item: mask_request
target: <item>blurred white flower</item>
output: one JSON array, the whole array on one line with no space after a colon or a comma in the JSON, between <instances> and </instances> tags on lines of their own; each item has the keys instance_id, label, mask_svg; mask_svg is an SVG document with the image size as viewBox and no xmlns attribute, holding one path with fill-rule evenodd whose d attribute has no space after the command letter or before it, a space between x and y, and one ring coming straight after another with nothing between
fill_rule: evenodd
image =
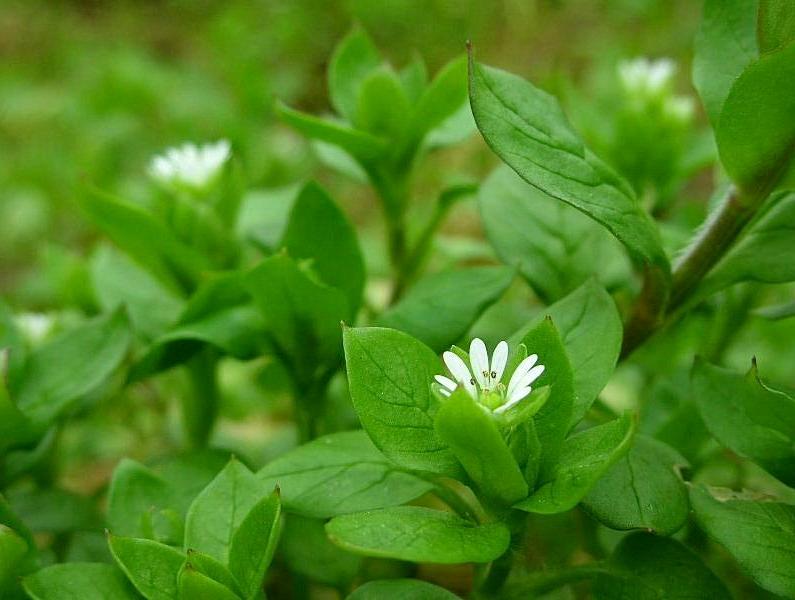
<instances>
[{"instance_id":1,"label":"blurred white flower","mask_svg":"<svg viewBox=\"0 0 795 600\"><path fill-rule=\"evenodd\" d=\"M545 371L544 365L536 365L539 356L533 354L523 359L516 368L511 376L507 388L501 381L507 362L509 349L507 342L502 341L496 346L490 361L485 343L479 337L471 341L469 356L471 371L463 359L453 352L448 351L443 354L443 359L453 378L451 379L443 375L436 375L435 379L439 386L438 390L441 395L449 397L460 384L475 399L483 405L493 405L496 394L498 406L492 410L497 414L502 413L513 407L532 392L531 384ZM482 402L488 397L488 402Z\"/></svg>"},{"instance_id":2,"label":"blurred white flower","mask_svg":"<svg viewBox=\"0 0 795 600\"><path fill-rule=\"evenodd\" d=\"M670 85L676 70L676 65L671 59L665 58L652 61L643 57L619 63L618 68L619 77L623 86L628 92L645 96L656 96L664 92Z\"/></svg>"},{"instance_id":3,"label":"blurred white flower","mask_svg":"<svg viewBox=\"0 0 795 600\"><path fill-rule=\"evenodd\" d=\"M192 143L186 143L179 147L173 147L166 150L163 154L154 156L150 163L148 171L153 178L162 183L184 185L198 189L205 187L217 174L221 168L229 158L231 153L230 144L227 140L220 140L216 143L199 146Z\"/></svg>"},{"instance_id":4,"label":"blurred white flower","mask_svg":"<svg viewBox=\"0 0 795 600\"><path fill-rule=\"evenodd\" d=\"M55 320L52 316L41 313L20 313L14 317L14 323L28 342L35 346L45 339L51 332L55 324Z\"/></svg>"}]
</instances>

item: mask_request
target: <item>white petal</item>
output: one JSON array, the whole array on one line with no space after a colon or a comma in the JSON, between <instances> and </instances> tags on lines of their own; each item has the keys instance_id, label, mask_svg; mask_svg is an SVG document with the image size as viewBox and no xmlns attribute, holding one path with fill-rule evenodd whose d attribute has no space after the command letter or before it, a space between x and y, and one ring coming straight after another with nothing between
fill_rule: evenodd
<instances>
[{"instance_id":1,"label":"white petal","mask_svg":"<svg viewBox=\"0 0 795 600\"><path fill-rule=\"evenodd\" d=\"M493 353L491 361L491 372L495 373L495 383L500 381L504 372L508 356L508 345L506 341L501 341L496 347Z\"/></svg>"},{"instance_id":2,"label":"white petal","mask_svg":"<svg viewBox=\"0 0 795 600\"><path fill-rule=\"evenodd\" d=\"M452 393L452 392L446 389L442 388L441 388L438 390L441 395L445 397L450 397Z\"/></svg>"},{"instance_id":3,"label":"white petal","mask_svg":"<svg viewBox=\"0 0 795 600\"><path fill-rule=\"evenodd\" d=\"M510 396L513 390L520 386L521 381L528 372L538 360L538 354L532 354L522 360L514 371L509 382L507 392L508 396Z\"/></svg>"},{"instance_id":4,"label":"white petal","mask_svg":"<svg viewBox=\"0 0 795 600\"><path fill-rule=\"evenodd\" d=\"M473 374L482 389L487 387L488 383L487 376L489 372L488 352L484 343L480 338L474 338L471 343L469 355Z\"/></svg>"},{"instance_id":5,"label":"white petal","mask_svg":"<svg viewBox=\"0 0 795 600\"><path fill-rule=\"evenodd\" d=\"M530 393L531 389L530 387L523 387L525 388L520 388L514 391L512 395L508 397L508 401L504 404L492 411L496 414L500 414L505 412L516 405Z\"/></svg>"},{"instance_id":6,"label":"white petal","mask_svg":"<svg viewBox=\"0 0 795 600\"><path fill-rule=\"evenodd\" d=\"M463 385L473 398L477 397L476 390L471 373L462 359L457 355L452 352L448 351L443 354L444 362L452 374L454 379Z\"/></svg>"},{"instance_id":7,"label":"white petal","mask_svg":"<svg viewBox=\"0 0 795 600\"><path fill-rule=\"evenodd\" d=\"M456 389L457 385L454 381L442 375L435 375L435 380L444 388L445 388L451 392Z\"/></svg>"}]
</instances>

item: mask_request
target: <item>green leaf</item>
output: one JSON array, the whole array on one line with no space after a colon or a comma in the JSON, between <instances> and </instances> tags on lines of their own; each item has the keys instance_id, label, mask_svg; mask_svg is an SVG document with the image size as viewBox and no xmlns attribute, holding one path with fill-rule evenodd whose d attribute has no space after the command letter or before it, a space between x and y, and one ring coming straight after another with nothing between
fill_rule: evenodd
<instances>
[{"instance_id":1,"label":"green leaf","mask_svg":"<svg viewBox=\"0 0 795 600\"><path fill-rule=\"evenodd\" d=\"M535 417L535 426L542 449L540 477L545 480L557 460L570 426L575 398L572 370L559 333L551 318L544 318L544 320L524 334L521 341L525 346L529 354L538 354L538 363L546 366L544 371L534 384L535 389L551 385L550 397Z\"/></svg>"},{"instance_id":2,"label":"green leaf","mask_svg":"<svg viewBox=\"0 0 795 600\"><path fill-rule=\"evenodd\" d=\"M33 532L57 534L81 531L100 530L101 519L97 509L95 499L56 487L39 488L35 487L18 487L8 491L8 501L14 512ZM8 525L19 531L12 523Z\"/></svg>"},{"instance_id":3,"label":"green leaf","mask_svg":"<svg viewBox=\"0 0 795 600\"><path fill-rule=\"evenodd\" d=\"M679 467L688 466L688 462L671 447L652 438L638 435L627 455L614 464L596 484L582 501L583 507L593 516L608 527L619 530L642 529L662 535L670 535L679 530L688 518L689 506L687 489L677 471Z\"/></svg>"},{"instance_id":4,"label":"green leaf","mask_svg":"<svg viewBox=\"0 0 795 600\"><path fill-rule=\"evenodd\" d=\"M244 593L244 598L254 599L261 594L266 571L272 560L279 539L281 527L281 505L278 488L271 494L261 499L248 513L234 533L229 550L229 568Z\"/></svg>"},{"instance_id":5,"label":"green leaf","mask_svg":"<svg viewBox=\"0 0 795 600\"><path fill-rule=\"evenodd\" d=\"M527 497L528 487L517 462L504 440L495 420L482 405L478 404L467 391L460 387L444 400L435 417L434 423L437 436L447 444L481 492L486 496L508 505Z\"/></svg>"},{"instance_id":6,"label":"green leaf","mask_svg":"<svg viewBox=\"0 0 795 600\"><path fill-rule=\"evenodd\" d=\"M795 5L789 0L759 0L757 35L760 52L765 53L777 50L795 40Z\"/></svg>"},{"instance_id":7,"label":"green leaf","mask_svg":"<svg viewBox=\"0 0 795 600\"><path fill-rule=\"evenodd\" d=\"M406 95L400 80L391 67L384 65L369 73L362 83L359 91L358 104L354 124L357 128L385 138L394 139L400 136L405 129L410 107L409 101Z\"/></svg>"},{"instance_id":8,"label":"green leaf","mask_svg":"<svg viewBox=\"0 0 795 600\"><path fill-rule=\"evenodd\" d=\"M365 269L355 229L345 215L324 189L311 181L300 192L293 206L281 244L292 258L311 260L313 269L324 283L344 291L347 297L350 308L350 319L355 314L361 302L365 278Z\"/></svg>"},{"instance_id":9,"label":"green leaf","mask_svg":"<svg viewBox=\"0 0 795 600\"><path fill-rule=\"evenodd\" d=\"M706 0L704 4L702 22L695 41L695 54L693 64L693 82L700 95L708 116L713 125L717 125L725 101L733 84L744 68L758 57L756 33L757 11L757 0Z\"/></svg>"},{"instance_id":10,"label":"green leaf","mask_svg":"<svg viewBox=\"0 0 795 600\"><path fill-rule=\"evenodd\" d=\"M345 124L330 120L320 118L292 109L281 103L277 103L275 110L277 115L285 122L303 134L310 138L331 144L342 149L362 163L369 163L384 156L388 147L384 140L369 133L351 128Z\"/></svg>"},{"instance_id":11,"label":"green leaf","mask_svg":"<svg viewBox=\"0 0 795 600\"><path fill-rule=\"evenodd\" d=\"M795 44L791 44L785 48L765 55L747 67L733 85L725 102L716 131L716 138L721 161L732 180L743 190L752 194L769 193L777 187L795 184L795 160L795 119L791 119L795 111Z\"/></svg>"},{"instance_id":12,"label":"green leaf","mask_svg":"<svg viewBox=\"0 0 795 600\"><path fill-rule=\"evenodd\" d=\"M427 276L416 283L398 303L381 314L377 321L379 325L404 331L427 345L434 350L440 352L459 340L486 309L500 298L513 280L515 271L511 268L487 266L443 271Z\"/></svg>"},{"instance_id":13,"label":"green leaf","mask_svg":"<svg viewBox=\"0 0 795 600\"><path fill-rule=\"evenodd\" d=\"M207 554L223 563L227 562L234 534L255 504L268 492L246 466L233 458L227 465L195 499L188 510L185 527L185 549L193 549Z\"/></svg>"},{"instance_id":14,"label":"green leaf","mask_svg":"<svg viewBox=\"0 0 795 600\"><path fill-rule=\"evenodd\" d=\"M125 312L117 311L111 314L94 319L60 335L34 351L26 363L19 389L14 390L18 408L38 426L45 426L70 409L76 401L96 390L119 366L126 354L130 343L129 324Z\"/></svg>"},{"instance_id":15,"label":"green leaf","mask_svg":"<svg viewBox=\"0 0 795 600\"><path fill-rule=\"evenodd\" d=\"M217 582L237 594L242 596L238 583L227 567L210 556L194 550L188 549L187 554L186 566L188 564L197 572Z\"/></svg>"},{"instance_id":16,"label":"green leaf","mask_svg":"<svg viewBox=\"0 0 795 600\"><path fill-rule=\"evenodd\" d=\"M711 538L725 547L747 573L764 589L784 597L795 597L795 572L792 567L795 556L795 506L781 503L743 499L730 493L722 493L717 497L701 485L690 488L690 499L698 522Z\"/></svg>"},{"instance_id":17,"label":"green leaf","mask_svg":"<svg viewBox=\"0 0 795 600\"><path fill-rule=\"evenodd\" d=\"M541 514L552 514L566 511L576 506L613 464L623 457L629 449L636 425L630 413L626 413L620 418L573 435L565 441L558 461L554 466L550 477L527 499L516 504L515 508Z\"/></svg>"},{"instance_id":18,"label":"green leaf","mask_svg":"<svg viewBox=\"0 0 795 600\"><path fill-rule=\"evenodd\" d=\"M429 482L397 469L374 445L362 430L330 434L309 442L275 459L256 474L264 488L279 486L284 506L290 512L310 517L321 518L402 504L419 497L434 487Z\"/></svg>"},{"instance_id":19,"label":"green leaf","mask_svg":"<svg viewBox=\"0 0 795 600\"><path fill-rule=\"evenodd\" d=\"M185 555L173 547L150 540L108 535L108 543L114 559L130 581L141 594L149 600L174 600L178 597L177 588L177 577L185 561Z\"/></svg>"},{"instance_id":20,"label":"green leaf","mask_svg":"<svg viewBox=\"0 0 795 600\"><path fill-rule=\"evenodd\" d=\"M434 430L433 419L439 404L431 392L432 377L443 372L440 359L428 347L406 334L392 329L372 327L368 328L344 328L343 339L351 399L363 427L379 450L389 459L401 467L428 471L455 476L461 472L458 462L444 443L439 439Z\"/></svg>"},{"instance_id":21,"label":"green leaf","mask_svg":"<svg viewBox=\"0 0 795 600\"><path fill-rule=\"evenodd\" d=\"M8 350L2 349L0 353L0 457L9 449L34 442L39 437L32 423L17 407L12 401L6 385L7 377Z\"/></svg>"},{"instance_id":22,"label":"green leaf","mask_svg":"<svg viewBox=\"0 0 795 600\"><path fill-rule=\"evenodd\" d=\"M480 65L470 59L470 103L479 129L492 150L526 181L546 193L577 208L603 225L625 245L631 253L667 273L669 266L655 223L643 210L628 183L621 179L585 147L577 133L573 130L555 99L521 78L500 70Z\"/></svg>"},{"instance_id":23,"label":"green leaf","mask_svg":"<svg viewBox=\"0 0 795 600\"><path fill-rule=\"evenodd\" d=\"M710 433L721 443L736 453L753 461L788 485L795 486L795 400L786 394L765 387L758 378L755 367L749 377L697 360L692 371L692 390L701 415Z\"/></svg>"},{"instance_id":24,"label":"green leaf","mask_svg":"<svg viewBox=\"0 0 795 600\"><path fill-rule=\"evenodd\" d=\"M526 183L506 165L501 165L491 173L478 191L478 202L487 238L502 261L510 265L517 265L522 274L541 297L551 302L565 295L594 275L607 284L623 278L629 273L629 266L619 244L600 226L578 211Z\"/></svg>"},{"instance_id":25,"label":"green leaf","mask_svg":"<svg viewBox=\"0 0 795 600\"><path fill-rule=\"evenodd\" d=\"M131 459L123 459L114 471L109 488L107 521L110 531L116 535L136 537L148 537L145 526L145 517L155 508L171 507L171 487L165 480L143 465Z\"/></svg>"},{"instance_id":26,"label":"green leaf","mask_svg":"<svg viewBox=\"0 0 795 600\"><path fill-rule=\"evenodd\" d=\"M663 538L645 533L635 533L623 538L608 561L609 574L597 576L593 589L593 597L597 600L730 600L732 596L721 581L716 577L697 555L675 540Z\"/></svg>"},{"instance_id":27,"label":"green leaf","mask_svg":"<svg viewBox=\"0 0 795 600\"><path fill-rule=\"evenodd\" d=\"M755 221L748 226L747 231L705 278L701 284L700 295L711 294L735 283L743 281L755 281L765 283L783 283L795 281L795 263L792 259L795 249L795 194L789 194L775 200Z\"/></svg>"},{"instance_id":28,"label":"green leaf","mask_svg":"<svg viewBox=\"0 0 795 600\"><path fill-rule=\"evenodd\" d=\"M24 590L35 600L63 600L67 598L78 598L82 600L136 600L140 597L121 572L115 566L98 563L67 563L49 566L23 579Z\"/></svg>"},{"instance_id":29,"label":"green leaf","mask_svg":"<svg viewBox=\"0 0 795 600\"><path fill-rule=\"evenodd\" d=\"M368 75L382 64L382 59L377 49L370 38L362 28L354 28L337 46L329 63L328 76L329 94L332 105L343 116L351 122L355 122L361 86Z\"/></svg>"},{"instance_id":30,"label":"green leaf","mask_svg":"<svg viewBox=\"0 0 795 600\"><path fill-rule=\"evenodd\" d=\"M191 600L195 599L208 600L239 600L240 597L222 584L205 575L198 570L190 563L186 562L179 574L178 585L178 598L181 600Z\"/></svg>"},{"instance_id":31,"label":"green leaf","mask_svg":"<svg viewBox=\"0 0 795 600\"><path fill-rule=\"evenodd\" d=\"M362 557L347 552L330 542L326 534L324 521L302 517L298 515L288 514L279 550L289 569L314 581L340 589L347 588L359 572L363 561Z\"/></svg>"},{"instance_id":32,"label":"green leaf","mask_svg":"<svg viewBox=\"0 0 795 600\"><path fill-rule=\"evenodd\" d=\"M145 337L152 338L160 334L177 320L183 307L183 300L149 273L140 267L124 255L107 245L101 245L92 257L90 266L94 292L102 309L108 313L122 305L125 306L135 330L139 332Z\"/></svg>"},{"instance_id":33,"label":"green leaf","mask_svg":"<svg viewBox=\"0 0 795 600\"><path fill-rule=\"evenodd\" d=\"M459 597L445 589L421 580L411 579L397 579L395 580L378 580L368 582L357 588L345 600L457 600Z\"/></svg>"},{"instance_id":34,"label":"green leaf","mask_svg":"<svg viewBox=\"0 0 795 600\"><path fill-rule=\"evenodd\" d=\"M593 402L612 376L620 353L623 334L623 325L615 303L609 294L593 280L588 281L564 298L546 308L526 328L536 327L544 316L550 316L559 333L569 359L572 373L575 396L572 412L571 425L577 424L584 417Z\"/></svg>"},{"instance_id":35,"label":"green leaf","mask_svg":"<svg viewBox=\"0 0 795 600\"><path fill-rule=\"evenodd\" d=\"M510 540L509 529L502 523L498 522L476 525L453 514L421 507L401 506L335 517L325 526L330 538L333 542L350 551L370 556L393 558L410 561L450 564L471 562L484 563L495 559L507 550Z\"/></svg>"},{"instance_id":36,"label":"green leaf","mask_svg":"<svg viewBox=\"0 0 795 600\"><path fill-rule=\"evenodd\" d=\"M262 314L267 329L284 354L292 360L295 371L303 378L323 366L335 365L341 355L340 336L340 322L350 314L350 308L343 293L318 281L287 256L280 254L265 259L246 275L246 285Z\"/></svg>"},{"instance_id":37,"label":"green leaf","mask_svg":"<svg viewBox=\"0 0 795 600\"><path fill-rule=\"evenodd\" d=\"M18 570L29 551L29 546L25 539L18 534L12 529L4 525L0 524L0 596L14 584L18 575Z\"/></svg>"},{"instance_id":38,"label":"green leaf","mask_svg":"<svg viewBox=\"0 0 795 600\"><path fill-rule=\"evenodd\" d=\"M142 208L116 199L106 194L91 190L82 199L82 207L89 219L126 253L173 291L180 293L192 288L199 279L202 272L210 267L206 258L176 238L173 233Z\"/></svg>"}]
</instances>

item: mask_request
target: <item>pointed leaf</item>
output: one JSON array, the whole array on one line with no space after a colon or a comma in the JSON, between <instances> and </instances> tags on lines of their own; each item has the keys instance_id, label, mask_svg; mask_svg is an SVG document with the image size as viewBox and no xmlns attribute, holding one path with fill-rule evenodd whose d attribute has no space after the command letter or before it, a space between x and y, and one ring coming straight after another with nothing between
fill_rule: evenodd
<instances>
[{"instance_id":1,"label":"pointed leaf","mask_svg":"<svg viewBox=\"0 0 795 600\"><path fill-rule=\"evenodd\" d=\"M141 594L149 600L177 600L177 579L179 572L185 561L185 555L172 547L150 540L108 535L108 543L114 559L130 581Z\"/></svg>"},{"instance_id":2,"label":"pointed leaf","mask_svg":"<svg viewBox=\"0 0 795 600\"><path fill-rule=\"evenodd\" d=\"M23 583L26 592L35 600L62 600L66 598L79 598L83 600L136 600L140 597L119 569L111 565L99 563L82 563L76 562L52 565L24 578Z\"/></svg>"}]
</instances>

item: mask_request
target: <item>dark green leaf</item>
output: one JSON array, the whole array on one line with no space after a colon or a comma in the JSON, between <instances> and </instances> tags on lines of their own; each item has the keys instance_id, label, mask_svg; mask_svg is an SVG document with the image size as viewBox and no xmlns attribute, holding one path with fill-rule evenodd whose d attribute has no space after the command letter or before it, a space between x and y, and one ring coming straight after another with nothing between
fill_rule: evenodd
<instances>
[{"instance_id":1,"label":"dark green leaf","mask_svg":"<svg viewBox=\"0 0 795 600\"><path fill-rule=\"evenodd\" d=\"M439 438L448 445L483 495L508 505L527 497L528 488L518 464L497 426L494 418L460 386L450 397L446 398L436 414L434 422L436 432Z\"/></svg>"},{"instance_id":2,"label":"dark green leaf","mask_svg":"<svg viewBox=\"0 0 795 600\"><path fill-rule=\"evenodd\" d=\"M130 341L129 323L124 312L118 311L90 321L53 339L33 352L26 363L19 389L13 390L18 408L37 425L46 425L71 408L74 402L98 388L119 366L126 354Z\"/></svg>"},{"instance_id":3,"label":"dark green leaf","mask_svg":"<svg viewBox=\"0 0 795 600\"><path fill-rule=\"evenodd\" d=\"M570 428L575 397L572 372L568 357L557 329L550 318L546 318L524 335L521 341L527 349L528 354L538 354L538 363L546 366L544 371L534 384L535 389L551 385L550 397L535 417L535 427L542 449L540 477L545 480L556 462L565 438Z\"/></svg>"},{"instance_id":4,"label":"dark green leaf","mask_svg":"<svg viewBox=\"0 0 795 600\"><path fill-rule=\"evenodd\" d=\"M261 499L248 513L234 532L229 550L229 569L239 584L245 598L253 600L261 594L265 573L272 560L279 538L281 527L281 505L278 488L271 494Z\"/></svg>"},{"instance_id":5,"label":"dark green leaf","mask_svg":"<svg viewBox=\"0 0 795 600\"><path fill-rule=\"evenodd\" d=\"M635 426L632 416L627 412L620 418L602 425L597 426L576 434L566 440L557 463L553 467L551 475L528 499L518 503L515 507L525 511L546 514L552 514L566 511L576 506L608 469L626 454L630 446Z\"/></svg>"},{"instance_id":6,"label":"dark green leaf","mask_svg":"<svg viewBox=\"0 0 795 600\"><path fill-rule=\"evenodd\" d=\"M368 75L382 64L382 59L377 49L365 31L360 28L354 28L337 46L329 64L328 75L329 95L333 106L339 113L351 122L355 122L360 90L363 82Z\"/></svg>"},{"instance_id":7,"label":"dark green leaf","mask_svg":"<svg viewBox=\"0 0 795 600\"><path fill-rule=\"evenodd\" d=\"M324 283L344 291L348 299L352 317L360 305L365 277L364 265L355 230L345 215L326 192L316 183L308 183L300 192L293 206L281 244L292 258L310 260L313 269Z\"/></svg>"},{"instance_id":8,"label":"dark green leaf","mask_svg":"<svg viewBox=\"0 0 795 600\"><path fill-rule=\"evenodd\" d=\"M188 564L197 572L219 583L225 587L239 595L241 594L238 583L227 567L210 556L193 550L188 550L187 555L186 565Z\"/></svg>"},{"instance_id":9,"label":"dark green leaf","mask_svg":"<svg viewBox=\"0 0 795 600\"><path fill-rule=\"evenodd\" d=\"M326 435L281 456L264 467L257 475L265 488L279 485L284 505L288 511L306 516L320 518L402 504L420 496L433 488L432 484L411 474L400 471L382 455L362 430Z\"/></svg>"},{"instance_id":10,"label":"dark green leaf","mask_svg":"<svg viewBox=\"0 0 795 600\"><path fill-rule=\"evenodd\" d=\"M594 275L607 284L625 277L629 271L629 266L619 244L604 229L580 212L526 183L505 164L493 171L480 188L478 195L478 201L486 235L502 261L510 265L517 265L520 271L542 298L553 301L565 295Z\"/></svg>"},{"instance_id":11,"label":"dark green leaf","mask_svg":"<svg viewBox=\"0 0 795 600\"><path fill-rule=\"evenodd\" d=\"M695 42L695 54L693 64L693 82L699 93L707 113L713 125L717 125L725 101L734 82L747 65L758 57L756 33L757 16L757 0L706 0L704 4L702 23Z\"/></svg>"},{"instance_id":12,"label":"dark green leaf","mask_svg":"<svg viewBox=\"0 0 795 600\"><path fill-rule=\"evenodd\" d=\"M28 543L18 534L12 529L4 525L0 524L0 597L16 582L18 570L29 551Z\"/></svg>"},{"instance_id":13,"label":"dark green leaf","mask_svg":"<svg viewBox=\"0 0 795 600\"><path fill-rule=\"evenodd\" d=\"M101 519L94 499L55 487L43 488L21 488L9 490L7 497L9 505L30 530L36 533L67 533L76 531L101 530Z\"/></svg>"},{"instance_id":14,"label":"dark green leaf","mask_svg":"<svg viewBox=\"0 0 795 600\"><path fill-rule=\"evenodd\" d=\"M609 527L620 530L633 529L643 529L663 535L670 535L678 531L687 520L689 509L687 490L677 471L679 467L688 466L687 461L672 448L652 438L637 435L633 445L625 456L613 465L595 485L583 500L582 505L590 514Z\"/></svg>"},{"instance_id":15,"label":"dark green leaf","mask_svg":"<svg viewBox=\"0 0 795 600\"><path fill-rule=\"evenodd\" d=\"M69 598L84 600L136 600L140 597L126 579L121 571L112 565L96 563L69 563L52 565L24 578L23 583L26 592L35 600L63 600Z\"/></svg>"},{"instance_id":16,"label":"dark green leaf","mask_svg":"<svg viewBox=\"0 0 795 600\"><path fill-rule=\"evenodd\" d=\"M732 596L724 585L694 553L675 540L657 537L646 533L634 533L624 538L614 551L608 563L609 574L597 577L593 590L595 600L730 600Z\"/></svg>"},{"instance_id":17,"label":"dark green leaf","mask_svg":"<svg viewBox=\"0 0 795 600\"><path fill-rule=\"evenodd\" d=\"M778 187L794 183L795 173L793 157L795 153L795 121L792 117L795 112L795 44L791 44L785 48L765 55L747 67L733 85L725 102L716 131L716 136L721 161L732 180L742 189L752 194L767 193Z\"/></svg>"},{"instance_id":18,"label":"dark green leaf","mask_svg":"<svg viewBox=\"0 0 795 600\"><path fill-rule=\"evenodd\" d=\"M577 133L573 130L555 99L521 78L500 70L480 65L470 60L470 102L479 129L490 147L527 182L553 197L572 205L605 226L635 255L667 272L668 262L655 224L643 210L628 183L621 179L585 147Z\"/></svg>"},{"instance_id":19,"label":"dark green leaf","mask_svg":"<svg viewBox=\"0 0 795 600\"><path fill-rule=\"evenodd\" d=\"M185 561L185 555L173 547L150 540L108 535L108 543L114 559L130 581L141 594L149 600L176 600L178 596L177 589L177 579L179 572Z\"/></svg>"},{"instance_id":20,"label":"dark green leaf","mask_svg":"<svg viewBox=\"0 0 795 600\"><path fill-rule=\"evenodd\" d=\"M510 540L509 529L503 524L498 522L476 525L453 514L421 507L404 506L335 517L326 526L329 536L333 542L350 551L370 556L384 557L417 562L447 563L488 562L503 554L508 547Z\"/></svg>"},{"instance_id":21,"label":"dark green leaf","mask_svg":"<svg viewBox=\"0 0 795 600\"><path fill-rule=\"evenodd\" d=\"M247 467L233 458L208 486L196 497L188 511L185 527L185 549L193 549L207 554L223 563L227 562L234 534L253 506L269 493Z\"/></svg>"},{"instance_id":22,"label":"dark green leaf","mask_svg":"<svg viewBox=\"0 0 795 600\"><path fill-rule=\"evenodd\" d=\"M433 351L407 334L392 329L374 328L344 328L343 339L351 399L364 428L376 446L391 460L402 467L452 475L460 473L458 461L434 432L433 419L439 404L431 392L432 377L443 372L441 362Z\"/></svg>"},{"instance_id":23,"label":"dark green leaf","mask_svg":"<svg viewBox=\"0 0 795 600\"><path fill-rule=\"evenodd\" d=\"M712 435L720 442L741 456L751 459L788 485L795 485L795 400L786 394L763 386L754 368L750 377L716 367L698 359L692 373L693 394L704 422Z\"/></svg>"},{"instance_id":24,"label":"dark green leaf","mask_svg":"<svg viewBox=\"0 0 795 600\"><path fill-rule=\"evenodd\" d=\"M458 596L442 588L424 581L411 579L399 579L397 580L384 580L370 581L359 587L348 596L346 600L457 600Z\"/></svg>"},{"instance_id":25,"label":"dark green leaf","mask_svg":"<svg viewBox=\"0 0 795 600\"><path fill-rule=\"evenodd\" d=\"M792 567L795 562L795 505L740 498L725 490L717 497L702 485L690 489L690 499L698 522L712 539L723 545L742 567L762 587L783 597L795 597L795 571Z\"/></svg>"},{"instance_id":26,"label":"dark green leaf","mask_svg":"<svg viewBox=\"0 0 795 600\"><path fill-rule=\"evenodd\" d=\"M764 53L777 50L784 47L795 39L795 5L789 0L759 0L757 35L760 52Z\"/></svg>"},{"instance_id":27,"label":"dark green leaf","mask_svg":"<svg viewBox=\"0 0 795 600\"><path fill-rule=\"evenodd\" d=\"M416 283L398 303L380 315L377 324L407 332L434 350L440 352L459 340L485 309L499 299L513 280L514 269L506 267L474 267L465 269L449 270L427 276Z\"/></svg>"}]
</instances>

